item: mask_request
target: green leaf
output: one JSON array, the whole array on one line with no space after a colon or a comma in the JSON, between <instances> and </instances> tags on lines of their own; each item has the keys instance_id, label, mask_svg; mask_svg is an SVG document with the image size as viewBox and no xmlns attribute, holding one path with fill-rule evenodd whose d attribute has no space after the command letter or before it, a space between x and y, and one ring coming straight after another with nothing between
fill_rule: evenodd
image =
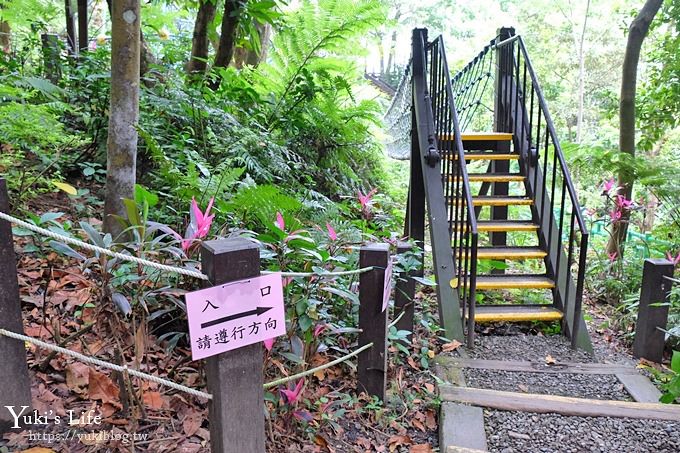
<instances>
[{"instance_id":1,"label":"green leaf","mask_svg":"<svg viewBox=\"0 0 680 453\"><path fill-rule=\"evenodd\" d=\"M49 222L53 222L65 214L62 212L47 212L43 214L42 214L39 219L39 224L43 224Z\"/></svg>"},{"instance_id":2,"label":"green leaf","mask_svg":"<svg viewBox=\"0 0 680 453\"><path fill-rule=\"evenodd\" d=\"M141 226L141 219L139 216L138 206L134 200L126 199L122 199L123 203L125 206L127 213L128 220L132 226Z\"/></svg>"},{"instance_id":3,"label":"green leaf","mask_svg":"<svg viewBox=\"0 0 680 453\"><path fill-rule=\"evenodd\" d=\"M412 279L421 284L426 286L430 286L432 287L437 286L436 282L429 278L414 276L413 275Z\"/></svg>"},{"instance_id":4,"label":"green leaf","mask_svg":"<svg viewBox=\"0 0 680 453\"><path fill-rule=\"evenodd\" d=\"M82 221L79 223L81 227L86 233L92 242L99 247L106 248L106 244L104 242L102 235L98 231L93 228L95 227L84 221Z\"/></svg>"},{"instance_id":5,"label":"green leaf","mask_svg":"<svg viewBox=\"0 0 680 453\"><path fill-rule=\"evenodd\" d=\"M155 207L158 203L159 199L157 195L149 191L142 185L136 184L135 187L135 201L140 205L145 202L151 207Z\"/></svg>"},{"instance_id":6,"label":"green leaf","mask_svg":"<svg viewBox=\"0 0 680 453\"><path fill-rule=\"evenodd\" d=\"M668 393L663 394L659 400L662 403L667 404L672 404L676 397L672 393L668 392Z\"/></svg>"},{"instance_id":7,"label":"green leaf","mask_svg":"<svg viewBox=\"0 0 680 453\"><path fill-rule=\"evenodd\" d=\"M675 373L680 374L680 351L673 351L673 353L671 363L671 368Z\"/></svg>"},{"instance_id":8,"label":"green leaf","mask_svg":"<svg viewBox=\"0 0 680 453\"><path fill-rule=\"evenodd\" d=\"M50 247L59 253L82 261L86 261L86 257L76 251L69 246L63 243L55 241L50 241L49 243Z\"/></svg>"}]
</instances>

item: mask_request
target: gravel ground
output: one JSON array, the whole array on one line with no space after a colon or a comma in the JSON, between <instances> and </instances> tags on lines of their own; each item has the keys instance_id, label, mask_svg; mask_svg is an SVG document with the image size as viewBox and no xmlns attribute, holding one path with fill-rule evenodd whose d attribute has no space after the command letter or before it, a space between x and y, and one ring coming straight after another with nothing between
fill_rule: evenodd
<instances>
[{"instance_id":1,"label":"gravel ground","mask_svg":"<svg viewBox=\"0 0 680 453\"><path fill-rule=\"evenodd\" d=\"M614 375L555 374L545 373L517 372L473 369L465 369L464 373L467 386L470 387L499 390L574 397L595 399L610 400L632 401L630 395L625 391L623 386Z\"/></svg>"},{"instance_id":2,"label":"gravel ground","mask_svg":"<svg viewBox=\"0 0 680 453\"><path fill-rule=\"evenodd\" d=\"M610 452L614 453L629 452L652 452L659 453L680 451L680 422L635 420L626 418L561 416L556 414L542 414L485 410L485 426L489 451L505 453L522 452Z\"/></svg>"},{"instance_id":3,"label":"gravel ground","mask_svg":"<svg viewBox=\"0 0 680 453\"><path fill-rule=\"evenodd\" d=\"M566 337L559 335L546 336L540 335L515 335L489 336L477 335L475 339L475 348L467 351L471 358L518 361L544 361L549 354L559 362L598 362L595 357L583 351L571 349L569 341Z\"/></svg>"}]
</instances>

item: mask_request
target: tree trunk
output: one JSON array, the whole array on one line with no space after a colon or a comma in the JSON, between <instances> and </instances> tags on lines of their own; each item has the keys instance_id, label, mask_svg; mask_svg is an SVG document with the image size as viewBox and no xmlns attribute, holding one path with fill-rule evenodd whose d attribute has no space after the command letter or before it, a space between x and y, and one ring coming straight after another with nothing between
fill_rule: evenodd
<instances>
[{"instance_id":1,"label":"tree trunk","mask_svg":"<svg viewBox=\"0 0 680 453\"><path fill-rule=\"evenodd\" d=\"M112 23L111 71L110 110L107 149L107 170L104 227L106 232L111 232L114 236L122 230L111 214L126 216L122 198L133 198L136 173L136 158L138 135L136 128L139 115L140 49L140 0L114 0L111 15Z\"/></svg>"},{"instance_id":2,"label":"tree trunk","mask_svg":"<svg viewBox=\"0 0 680 453\"><path fill-rule=\"evenodd\" d=\"M78 26L78 46L80 53L84 53L88 51L89 40L88 31L88 4L87 0L77 0Z\"/></svg>"},{"instance_id":3,"label":"tree trunk","mask_svg":"<svg viewBox=\"0 0 680 453\"><path fill-rule=\"evenodd\" d=\"M75 18L73 10L72 0L65 0L65 16L66 20L67 40L67 44L69 55L73 56L77 54L77 48L75 26Z\"/></svg>"},{"instance_id":4,"label":"tree trunk","mask_svg":"<svg viewBox=\"0 0 680 453\"><path fill-rule=\"evenodd\" d=\"M5 21L0 21L0 51L7 53L11 52L11 34L10 36L11 31L10 24Z\"/></svg>"},{"instance_id":5,"label":"tree trunk","mask_svg":"<svg viewBox=\"0 0 680 453\"><path fill-rule=\"evenodd\" d=\"M391 38L387 64L386 70L388 74L391 74L393 70L393 67L396 51L397 35L399 20L401 17L401 12L399 8L397 8L394 19L395 27L392 33Z\"/></svg>"},{"instance_id":6,"label":"tree trunk","mask_svg":"<svg viewBox=\"0 0 680 453\"><path fill-rule=\"evenodd\" d=\"M582 136L582 128L584 109L584 95L585 73L585 64L584 45L586 33L588 16L590 5L590 0L587 0L586 8L584 17L582 30L579 42L579 59L578 92L579 102L577 116L577 123L576 142L581 144Z\"/></svg>"},{"instance_id":7,"label":"tree trunk","mask_svg":"<svg viewBox=\"0 0 680 453\"><path fill-rule=\"evenodd\" d=\"M207 60L209 56L209 49L208 30L215 17L216 11L216 3L211 0L201 0L199 6L193 31L191 55L187 65L187 72L204 74L207 68Z\"/></svg>"},{"instance_id":8,"label":"tree trunk","mask_svg":"<svg viewBox=\"0 0 680 453\"><path fill-rule=\"evenodd\" d=\"M142 77L149 71L151 64L157 64L157 61L146 41L144 38L144 34L142 30L140 24L139 31L140 59L139 61L140 73L140 77ZM109 13L113 22L112 4L112 0L106 0ZM148 86L154 82L146 79L148 83L144 83Z\"/></svg>"},{"instance_id":9,"label":"tree trunk","mask_svg":"<svg viewBox=\"0 0 680 453\"><path fill-rule=\"evenodd\" d=\"M234 50L234 64L237 68L241 68L245 65L256 67L263 61L266 59L267 52L271 36L271 25L267 23L264 24L254 21L253 26L257 29L260 46L259 50L247 49L244 47L239 47Z\"/></svg>"},{"instance_id":10,"label":"tree trunk","mask_svg":"<svg viewBox=\"0 0 680 453\"><path fill-rule=\"evenodd\" d=\"M652 21L662 4L664 0L646 0L644 5L630 26L626 49L623 63L620 102L620 131L619 142L620 152L635 156L635 132L636 122L635 103L637 70L642 43L647 34ZM625 242L630 214L629 210L624 210L621 220L614 224L611 237L607 247L607 252L612 253L616 252L618 259L622 259L622 251L620 246ZM625 171L620 171L618 176L619 184L622 188L619 193L630 200L632 193L634 180L632 175Z\"/></svg>"},{"instance_id":11,"label":"tree trunk","mask_svg":"<svg viewBox=\"0 0 680 453\"><path fill-rule=\"evenodd\" d=\"M237 30L241 14L246 4L246 0L226 0L221 29L220 41L214 64L214 68L227 68L233 57ZM218 78L211 84L211 88L215 89L219 87L220 79Z\"/></svg>"},{"instance_id":12,"label":"tree trunk","mask_svg":"<svg viewBox=\"0 0 680 453\"><path fill-rule=\"evenodd\" d=\"M141 52L140 57L140 76L142 77L148 73L150 69L151 65L157 64L158 62L147 42L144 38L144 33L140 28L140 48ZM145 79L145 85L148 86L152 84L156 80Z\"/></svg>"}]
</instances>

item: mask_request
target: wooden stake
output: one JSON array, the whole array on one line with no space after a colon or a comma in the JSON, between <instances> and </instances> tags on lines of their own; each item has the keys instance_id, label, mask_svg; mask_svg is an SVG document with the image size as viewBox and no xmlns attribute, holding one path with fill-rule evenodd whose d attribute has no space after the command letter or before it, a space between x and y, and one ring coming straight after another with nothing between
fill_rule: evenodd
<instances>
[{"instance_id":1,"label":"wooden stake","mask_svg":"<svg viewBox=\"0 0 680 453\"><path fill-rule=\"evenodd\" d=\"M14 427L14 418L6 406L14 406L15 413L19 414L22 410L22 406L29 406L23 413L29 415L31 403L30 381L28 371L25 346L23 342L0 335L0 357L2 361L0 368L0 436ZM23 329L14 245L11 223L0 220L0 328L23 334ZM5 180L0 177L0 211L9 213L9 199Z\"/></svg>"},{"instance_id":2,"label":"wooden stake","mask_svg":"<svg viewBox=\"0 0 680 453\"><path fill-rule=\"evenodd\" d=\"M209 405L210 437L212 453L227 453L240 452L265 453L265 446L263 360L263 350L260 342L207 358L205 366L209 393L214 396ZM204 242L201 253L203 270L213 286L260 275L259 247L245 238L230 239Z\"/></svg>"}]
</instances>

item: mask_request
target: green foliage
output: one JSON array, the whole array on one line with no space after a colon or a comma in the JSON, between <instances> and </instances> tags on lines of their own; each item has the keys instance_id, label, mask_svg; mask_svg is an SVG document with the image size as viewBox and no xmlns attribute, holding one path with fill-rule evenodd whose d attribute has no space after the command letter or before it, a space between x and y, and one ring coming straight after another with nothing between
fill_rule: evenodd
<instances>
[{"instance_id":1,"label":"green foliage","mask_svg":"<svg viewBox=\"0 0 680 453\"><path fill-rule=\"evenodd\" d=\"M371 100L357 98L352 91L360 76L355 61L360 37L383 20L385 12L378 2L370 0L355 2L344 0L325 0L318 2L305 1L285 18L285 25L274 38L268 62L261 65L253 75L254 86L267 106L265 123L268 129L276 132L302 161L300 180L305 186L314 186L315 190L328 194L360 188L369 179L378 175L378 151L370 128L377 123L380 112L378 104Z\"/></svg>"},{"instance_id":2,"label":"green foliage","mask_svg":"<svg viewBox=\"0 0 680 453\"><path fill-rule=\"evenodd\" d=\"M651 38L655 40L657 44L649 51L649 72L647 81L643 85L636 103L636 108L641 131L638 146L643 150L650 151L662 138L667 132L677 127L680 123L680 84L678 80L678 74L680 70L680 59L677 50L680 46L680 0L671 0L664 3L658 17L652 23Z\"/></svg>"}]
</instances>

